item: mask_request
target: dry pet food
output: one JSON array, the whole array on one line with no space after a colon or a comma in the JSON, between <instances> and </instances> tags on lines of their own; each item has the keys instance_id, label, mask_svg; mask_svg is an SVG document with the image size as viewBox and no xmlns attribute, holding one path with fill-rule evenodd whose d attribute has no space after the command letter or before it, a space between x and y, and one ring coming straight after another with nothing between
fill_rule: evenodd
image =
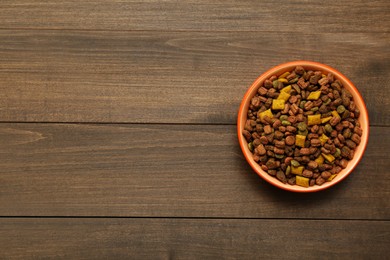
<instances>
[{"instance_id":1,"label":"dry pet food","mask_svg":"<svg viewBox=\"0 0 390 260\"><path fill-rule=\"evenodd\" d=\"M248 147L253 154L253 159L270 175L285 183L306 187L323 184L334 179L341 170L347 167L348 162L354 157L354 152L361 140L362 130L358 121L360 113L351 95L343 86L341 82L330 73L326 75L319 71L306 70L298 65L294 70L270 77L259 87L257 93L251 100L243 133L248 143Z\"/></svg>"}]
</instances>

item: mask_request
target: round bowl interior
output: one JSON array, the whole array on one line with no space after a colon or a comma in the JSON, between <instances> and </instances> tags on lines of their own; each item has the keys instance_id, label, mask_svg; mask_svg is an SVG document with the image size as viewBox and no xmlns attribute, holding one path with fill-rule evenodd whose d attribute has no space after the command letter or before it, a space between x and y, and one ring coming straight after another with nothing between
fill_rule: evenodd
<instances>
[{"instance_id":1,"label":"round bowl interior","mask_svg":"<svg viewBox=\"0 0 390 260\"><path fill-rule=\"evenodd\" d=\"M368 141L369 131L369 124L368 113L363 99L356 87L345 76L335 69L320 63L308 61L294 61L292 62L284 63L272 68L264 73L255 80L245 94L240 106L238 114L237 127L239 143L242 151L247 161L255 172L265 180L275 186L289 191L298 192L314 192L328 188L338 183L348 176L358 164L362 157ZM354 102L360 110L360 116L358 120L363 131L361 138L361 142L355 150L354 158L349 162L347 168L342 170L331 182L325 182L322 186L315 185L307 188L295 185L284 184L274 177L270 176L267 172L263 171L259 165L253 160L253 156L248 147L248 143L242 134L247 118L247 111L252 97L256 94L259 87L267 79L273 75L280 75L287 71L291 71L298 65L303 66L307 70L317 70L321 71L325 74L331 73L334 74L335 78L341 81L346 89L352 94Z\"/></svg>"}]
</instances>

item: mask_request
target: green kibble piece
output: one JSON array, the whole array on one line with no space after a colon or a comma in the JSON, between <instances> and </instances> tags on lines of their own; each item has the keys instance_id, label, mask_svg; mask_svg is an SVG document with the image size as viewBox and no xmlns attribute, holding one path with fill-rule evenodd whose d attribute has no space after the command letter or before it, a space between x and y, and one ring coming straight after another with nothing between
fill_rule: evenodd
<instances>
[{"instance_id":1,"label":"green kibble piece","mask_svg":"<svg viewBox=\"0 0 390 260\"><path fill-rule=\"evenodd\" d=\"M295 160L291 160L291 165L295 167L296 167L300 166L300 163L299 162Z\"/></svg>"},{"instance_id":2,"label":"green kibble piece","mask_svg":"<svg viewBox=\"0 0 390 260\"><path fill-rule=\"evenodd\" d=\"M319 110L319 108L318 107L314 107L310 110L314 112L315 112Z\"/></svg>"},{"instance_id":3,"label":"green kibble piece","mask_svg":"<svg viewBox=\"0 0 390 260\"><path fill-rule=\"evenodd\" d=\"M299 78L297 77L294 78L289 81L290 84L296 83L297 82Z\"/></svg>"},{"instance_id":4,"label":"green kibble piece","mask_svg":"<svg viewBox=\"0 0 390 260\"><path fill-rule=\"evenodd\" d=\"M278 80L274 80L273 83L273 87L276 89L278 87L279 81Z\"/></svg>"},{"instance_id":5,"label":"green kibble piece","mask_svg":"<svg viewBox=\"0 0 390 260\"><path fill-rule=\"evenodd\" d=\"M325 103L322 104L327 105L331 102L331 101L330 97Z\"/></svg>"},{"instance_id":6,"label":"green kibble piece","mask_svg":"<svg viewBox=\"0 0 390 260\"><path fill-rule=\"evenodd\" d=\"M303 109L306 102L307 101L301 101L299 107Z\"/></svg>"},{"instance_id":7,"label":"green kibble piece","mask_svg":"<svg viewBox=\"0 0 390 260\"><path fill-rule=\"evenodd\" d=\"M342 105L339 105L337 108L337 113L340 114L345 113L343 112L347 109Z\"/></svg>"},{"instance_id":8,"label":"green kibble piece","mask_svg":"<svg viewBox=\"0 0 390 260\"><path fill-rule=\"evenodd\" d=\"M286 115L281 115L279 119L282 121L284 121L288 119L288 116Z\"/></svg>"},{"instance_id":9,"label":"green kibble piece","mask_svg":"<svg viewBox=\"0 0 390 260\"><path fill-rule=\"evenodd\" d=\"M332 126L330 124L326 124L325 127L324 126L326 132L331 133L333 130Z\"/></svg>"},{"instance_id":10,"label":"green kibble piece","mask_svg":"<svg viewBox=\"0 0 390 260\"><path fill-rule=\"evenodd\" d=\"M283 122L282 120L282 125L285 126L290 126L291 124L289 121L285 120Z\"/></svg>"},{"instance_id":11,"label":"green kibble piece","mask_svg":"<svg viewBox=\"0 0 390 260\"><path fill-rule=\"evenodd\" d=\"M303 131L300 131L299 129L298 134L300 135L307 136L308 134L308 130L307 129Z\"/></svg>"},{"instance_id":12,"label":"green kibble piece","mask_svg":"<svg viewBox=\"0 0 390 260\"><path fill-rule=\"evenodd\" d=\"M288 175L290 175L291 171L291 167L289 166L287 166L285 174Z\"/></svg>"},{"instance_id":13,"label":"green kibble piece","mask_svg":"<svg viewBox=\"0 0 390 260\"><path fill-rule=\"evenodd\" d=\"M275 154L275 158L279 159L283 159L284 157L284 155L280 154Z\"/></svg>"},{"instance_id":14,"label":"green kibble piece","mask_svg":"<svg viewBox=\"0 0 390 260\"><path fill-rule=\"evenodd\" d=\"M338 148L336 148L336 152L332 155L335 157L339 157L341 154L341 150Z\"/></svg>"},{"instance_id":15,"label":"green kibble piece","mask_svg":"<svg viewBox=\"0 0 390 260\"><path fill-rule=\"evenodd\" d=\"M305 131L307 128L306 124L303 122L299 122L301 123L297 123L299 124L297 125L299 130L301 131Z\"/></svg>"},{"instance_id":16,"label":"green kibble piece","mask_svg":"<svg viewBox=\"0 0 390 260\"><path fill-rule=\"evenodd\" d=\"M249 144L248 142L248 147L251 152L253 152L254 148L254 146L252 142L250 142Z\"/></svg>"}]
</instances>

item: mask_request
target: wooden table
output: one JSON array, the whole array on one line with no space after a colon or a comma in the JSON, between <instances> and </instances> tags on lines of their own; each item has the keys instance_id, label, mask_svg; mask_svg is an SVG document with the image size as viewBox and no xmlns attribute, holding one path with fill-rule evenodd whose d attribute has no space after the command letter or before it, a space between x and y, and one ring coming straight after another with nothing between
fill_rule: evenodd
<instances>
[{"instance_id":1,"label":"wooden table","mask_svg":"<svg viewBox=\"0 0 390 260\"><path fill-rule=\"evenodd\" d=\"M55 1L1 0L0 9L0 259L122 259L207 259L226 258L247 259L296 258L384 259L390 257L390 175L389 171L390 131L390 2L386 0L374 1L208 1L159 1L79 0ZM361 92L369 110L371 130L369 144L363 159L355 171L343 182L328 190L312 194L294 194L274 188L256 175L247 164L238 146L235 122L240 101L245 91L259 74L280 63L299 59L315 60L337 68L353 81Z\"/></svg>"}]
</instances>

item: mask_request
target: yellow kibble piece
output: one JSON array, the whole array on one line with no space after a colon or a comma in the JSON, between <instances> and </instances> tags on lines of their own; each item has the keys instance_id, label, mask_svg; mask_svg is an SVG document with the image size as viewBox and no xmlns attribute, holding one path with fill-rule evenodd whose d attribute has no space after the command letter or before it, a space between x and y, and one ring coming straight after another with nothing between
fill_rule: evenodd
<instances>
[{"instance_id":1,"label":"yellow kibble piece","mask_svg":"<svg viewBox=\"0 0 390 260\"><path fill-rule=\"evenodd\" d=\"M305 142L306 136L300 135L296 135L296 140L295 145L298 146L303 147L305 146Z\"/></svg>"},{"instance_id":2,"label":"yellow kibble piece","mask_svg":"<svg viewBox=\"0 0 390 260\"><path fill-rule=\"evenodd\" d=\"M336 159L335 158L333 155L329 154L322 153L322 155L327 161L332 162Z\"/></svg>"},{"instance_id":3,"label":"yellow kibble piece","mask_svg":"<svg viewBox=\"0 0 390 260\"><path fill-rule=\"evenodd\" d=\"M283 110L285 106L285 100L281 99L274 99L272 103L272 109L275 110Z\"/></svg>"},{"instance_id":4,"label":"yellow kibble piece","mask_svg":"<svg viewBox=\"0 0 390 260\"><path fill-rule=\"evenodd\" d=\"M296 184L303 187L309 187L309 179L305 177L300 176L296 176Z\"/></svg>"},{"instance_id":5,"label":"yellow kibble piece","mask_svg":"<svg viewBox=\"0 0 390 260\"><path fill-rule=\"evenodd\" d=\"M321 114L316 114L318 115L308 115L308 123L309 127L311 125L321 124Z\"/></svg>"},{"instance_id":6,"label":"yellow kibble piece","mask_svg":"<svg viewBox=\"0 0 390 260\"><path fill-rule=\"evenodd\" d=\"M290 76L290 72L286 72L284 73L278 77L279 79L284 78L286 78L289 74Z\"/></svg>"},{"instance_id":7,"label":"yellow kibble piece","mask_svg":"<svg viewBox=\"0 0 390 260\"><path fill-rule=\"evenodd\" d=\"M281 88L281 92L283 92L290 93L292 88L291 85L289 85L287 86L282 89Z\"/></svg>"},{"instance_id":8,"label":"yellow kibble piece","mask_svg":"<svg viewBox=\"0 0 390 260\"><path fill-rule=\"evenodd\" d=\"M324 134L322 134L319 138L321 142L321 145L323 145L327 142L329 138Z\"/></svg>"},{"instance_id":9,"label":"yellow kibble piece","mask_svg":"<svg viewBox=\"0 0 390 260\"><path fill-rule=\"evenodd\" d=\"M322 155L320 155L314 160L320 165L322 165L324 162L324 157L323 159Z\"/></svg>"},{"instance_id":10,"label":"yellow kibble piece","mask_svg":"<svg viewBox=\"0 0 390 260\"><path fill-rule=\"evenodd\" d=\"M288 80L284 78L280 78L277 80L283 83L288 83Z\"/></svg>"},{"instance_id":11,"label":"yellow kibble piece","mask_svg":"<svg viewBox=\"0 0 390 260\"><path fill-rule=\"evenodd\" d=\"M334 179L337 175L338 174L332 174L327 180L328 182Z\"/></svg>"},{"instance_id":12,"label":"yellow kibble piece","mask_svg":"<svg viewBox=\"0 0 390 260\"><path fill-rule=\"evenodd\" d=\"M315 91L311 92L307 98L307 100L318 100L321 94L321 93L320 89L319 91Z\"/></svg>"},{"instance_id":13,"label":"yellow kibble piece","mask_svg":"<svg viewBox=\"0 0 390 260\"><path fill-rule=\"evenodd\" d=\"M286 92L281 91L277 99L279 100L283 100L286 101L290 98L290 94Z\"/></svg>"},{"instance_id":14,"label":"yellow kibble piece","mask_svg":"<svg viewBox=\"0 0 390 260\"><path fill-rule=\"evenodd\" d=\"M301 175L304 169L304 166L299 166L297 167L291 166L291 172L292 174Z\"/></svg>"},{"instance_id":15,"label":"yellow kibble piece","mask_svg":"<svg viewBox=\"0 0 390 260\"><path fill-rule=\"evenodd\" d=\"M335 110L331 112L332 115L336 117L340 117L340 116L336 110Z\"/></svg>"},{"instance_id":16,"label":"yellow kibble piece","mask_svg":"<svg viewBox=\"0 0 390 260\"><path fill-rule=\"evenodd\" d=\"M321 123L323 124L331 120L332 118L332 116L328 116L330 117L326 117L321 119Z\"/></svg>"},{"instance_id":17,"label":"yellow kibble piece","mask_svg":"<svg viewBox=\"0 0 390 260\"><path fill-rule=\"evenodd\" d=\"M328 77L324 74L322 74L322 78L325 78Z\"/></svg>"},{"instance_id":18,"label":"yellow kibble piece","mask_svg":"<svg viewBox=\"0 0 390 260\"><path fill-rule=\"evenodd\" d=\"M258 118L262 119L265 117L263 116L268 116L269 118L273 118L273 115L271 109L267 109L269 110L266 110L262 112L258 113Z\"/></svg>"}]
</instances>

